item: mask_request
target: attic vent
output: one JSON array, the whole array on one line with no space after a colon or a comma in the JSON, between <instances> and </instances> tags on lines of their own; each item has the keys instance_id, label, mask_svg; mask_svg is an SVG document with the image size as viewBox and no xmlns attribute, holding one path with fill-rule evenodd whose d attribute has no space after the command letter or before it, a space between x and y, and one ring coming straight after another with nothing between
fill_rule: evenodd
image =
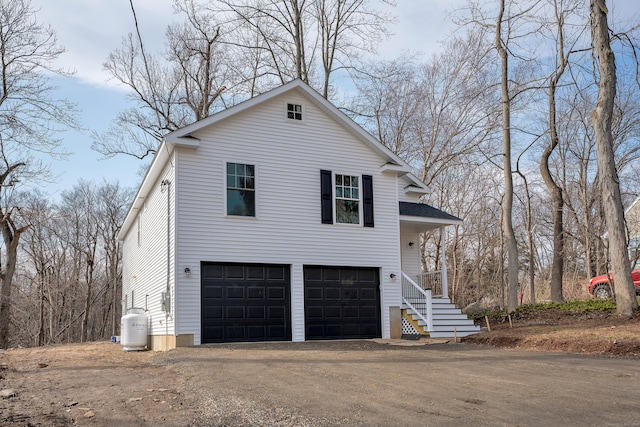
<instances>
[{"instance_id":1,"label":"attic vent","mask_svg":"<svg viewBox=\"0 0 640 427\"><path fill-rule=\"evenodd\" d=\"M297 120L302 120L302 105L298 104L287 103L287 117L288 119Z\"/></svg>"}]
</instances>

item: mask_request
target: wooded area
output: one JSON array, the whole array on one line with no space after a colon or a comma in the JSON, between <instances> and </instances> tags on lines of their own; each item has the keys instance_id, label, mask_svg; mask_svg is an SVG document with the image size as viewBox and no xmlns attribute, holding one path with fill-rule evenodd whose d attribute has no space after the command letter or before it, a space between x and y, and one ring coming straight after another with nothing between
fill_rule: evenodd
<instances>
[{"instance_id":1,"label":"wooded area","mask_svg":"<svg viewBox=\"0 0 640 427\"><path fill-rule=\"evenodd\" d=\"M166 52L149 52L137 24L146 17L137 15L134 0L130 0L133 30L105 61L104 68L128 89L135 106L119 113L110 130L93 134L93 148L105 156L129 155L148 160L165 134L298 77L304 80L413 166L415 173L432 189L425 201L464 220L464 224L447 230L446 241L450 297L459 307L478 301L512 310L520 303L586 297L583 283L613 267L617 284L630 280L626 236L621 210L640 194L640 95L637 22L608 22L605 0L469 0L464 8L450 12L457 31L444 39L442 51L424 56L406 51L396 58L381 59L373 55L377 43L388 35L393 16L388 13L390 0L174 0L182 21L166 29ZM51 65L65 50L57 45L54 30L42 25L28 0L0 0L0 36L2 83L0 98L0 225L3 231L0 303L0 346L29 346L100 339L118 333L120 312L120 245L115 239L134 190L113 183L80 182L56 201L31 189L39 180L48 180L46 164L33 154L64 155L59 130L78 125L73 106L57 98L48 80L51 73L65 74ZM426 235L421 243L424 270L440 269L440 235ZM633 287L616 286L617 299L627 315L634 309Z\"/></svg>"}]
</instances>

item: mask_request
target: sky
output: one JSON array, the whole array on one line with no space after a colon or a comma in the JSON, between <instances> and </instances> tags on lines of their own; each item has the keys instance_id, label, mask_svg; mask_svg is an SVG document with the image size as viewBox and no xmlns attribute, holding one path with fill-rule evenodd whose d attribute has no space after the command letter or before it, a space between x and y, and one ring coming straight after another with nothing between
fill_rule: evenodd
<instances>
[{"instance_id":1,"label":"sky","mask_svg":"<svg viewBox=\"0 0 640 427\"><path fill-rule=\"evenodd\" d=\"M80 113L79 120L85 131L68 131L62 136L65 150L74 153L65 161L51 161L52 172L59 177L56 182L44 186L43 191L55 197L62 191L72 188L81 178L98 183L117 180L124 186L138 186L141 161L128 156L121 155L103 160L101 154L91 150L90 130L101 132L107 129L118 113L130 105L127 90L116 83L102 67L109 53L120 46L122 38L135 30L129 0L32 0L32 6L40 9L37 15L39 20L49 24L55 29L59 42L67 51L59 58L57 65L75 72L72 78L56 78L54 82L60 87L57 95L77 104ZM448 11L466 2L462 0L397 0L397 6L391 10L399 20L390 28L394 35L379 47L380 57L393 58L405 51L418 51L428 55L440 49L440 43L453 29ZM158 52L163 50L165 29L171 22L180 20L180 16L173 13L173 0L134 0L136 11L141 32L149 51ZM617 13L628 16L633 15L638 16L638 0L609 0L608 4Z\"/></svg>"},{"instance_id":2,"label":"sky","mask_svg":"<svg viewBox=\"0 0 640 427\"><path fill-rule=\"evenodd\" d=\"M119 47L124 36L135 30L129 0L32 0L32 6L40 9L37 15L39 20L51 25L56 32L59 43L67 49L56 64L75 72L72 78L55 78L54 82L59 88L57 96L66 98L78 106L80 122L85 131L69 131L62 135L65 150L74 154L64 160L50 162L52 171L57 177L56 182L43 185L43 191L55 197L62 191L72 188L80 178L98 183L117 180L124 186L137 186L140 179L139 173L141 162L129 156L119 155L109 159L103 159L101 154L91 150L91 130L99 132L106 130L119 112L131 104L126 89L111 79L102 66L110 52ZM399 18L397 24L392 27L393 36L380 47L380 55L391 58L408 49L430 53L438 49L438 43L449 30L450 23L445 12L456 2L435 0L399 0L400 5L391 11ZM164 33L168 23L180 21L180 16L173 13L173 0L134 0L140 29L149 51L161 52L164 45Z\"/></svg>"}]
</instances>

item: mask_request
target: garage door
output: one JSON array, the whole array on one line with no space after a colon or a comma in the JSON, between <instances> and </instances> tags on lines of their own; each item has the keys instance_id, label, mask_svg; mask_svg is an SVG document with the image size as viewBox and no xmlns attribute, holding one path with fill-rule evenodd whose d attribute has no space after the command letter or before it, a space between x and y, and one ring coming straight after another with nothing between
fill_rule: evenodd
<instances>
[{"instance_id":1,"label":"garage door","mask_svg":"<svg viewBox=\"0 0 640 427\"><path fill-rule=\"evenodd\" d=\"M291 340L290 291L290 268L286 265L240 264L221 263L202 263L202 343L229 342L272 341Z\"/></svg>"},{"instance_id":2,"label":"garage door","mask_svg":"<svg viewBox=\"0 0 640 427\"><path fill-rule=\"evenodd\" d=\"M305 266L304 270L305 304L305 327L307 340L326 339L376 338L381 336L379 278L379 268L341 267L315 266Z\"/></svg>"}]
</instances>

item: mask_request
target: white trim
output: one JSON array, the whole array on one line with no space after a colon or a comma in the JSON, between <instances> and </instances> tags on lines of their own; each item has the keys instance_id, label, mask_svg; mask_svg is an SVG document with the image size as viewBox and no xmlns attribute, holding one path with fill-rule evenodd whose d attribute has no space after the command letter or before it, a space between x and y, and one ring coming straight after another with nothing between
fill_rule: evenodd
<instances>
[{"instance_id":1,"label":"white trim","mask_svg":"<svg viewBox=\"0 0 640 427\"><path fill-rule=\"evenodd\" d=\"M258 169L258 165L254 163L247 163L247 161L231 160L223 160L223 193L222 197L224 209L224 217L229 218L249 219L251 220L258 219L259 213L259 190ZM246 215L229 215L227 207L227 192L228 188L227 183L227 167L229 163L248 165L253 166L254 170L254 216Z\"/></svg>"},{"instance_id":2,"label":"white trim","mask_svg":"<svg viewBox=\"0 0 640 427\"><path fill-rule=\"evenodd\" d=\"M445 225L462 225L464 221L460 220L446 219L427 217L414 216L404 215L400 215L399 218L401 222L422 223L434 225L436 224Z\"/></svg>"},{"instance_id":3,"label":"white trim","mask_svg":"<svg viewBox=\"0 0 640 427\"><path fill-rule=\"evenodd\" d=\"M333 216L333 220L334 225L343 226L355 226L362 227L364 223L363 214L363 197L362 174L344 173L340 172L332 171L332 190L333 196L332 200ZM337 202L336 179L336 175L346 176L353 177L358 177L358 192L359 196L358 201L358 218L359 222L357 224L353 223L347 223L337 222ZM340 200L356 200L354 199L347 199L343 198Z\"/></svg>"},{"instance_id":4,"label":"white trim","mask_svg":"<svg viewBox=\"0 0 640 427\"><path fill-rule=\"evenodd\" d=\"M283 102L283 109L284 111L283 118L286 123L291 123L304 124L306 121L306 113L307 109L305 104L298 101L294 101L286 98ZM293 119L288 117L289 110L288 107L289 104L296 106L300 106L301 110L300 114L302 119Z\"/></svg>"}]
</instances>

